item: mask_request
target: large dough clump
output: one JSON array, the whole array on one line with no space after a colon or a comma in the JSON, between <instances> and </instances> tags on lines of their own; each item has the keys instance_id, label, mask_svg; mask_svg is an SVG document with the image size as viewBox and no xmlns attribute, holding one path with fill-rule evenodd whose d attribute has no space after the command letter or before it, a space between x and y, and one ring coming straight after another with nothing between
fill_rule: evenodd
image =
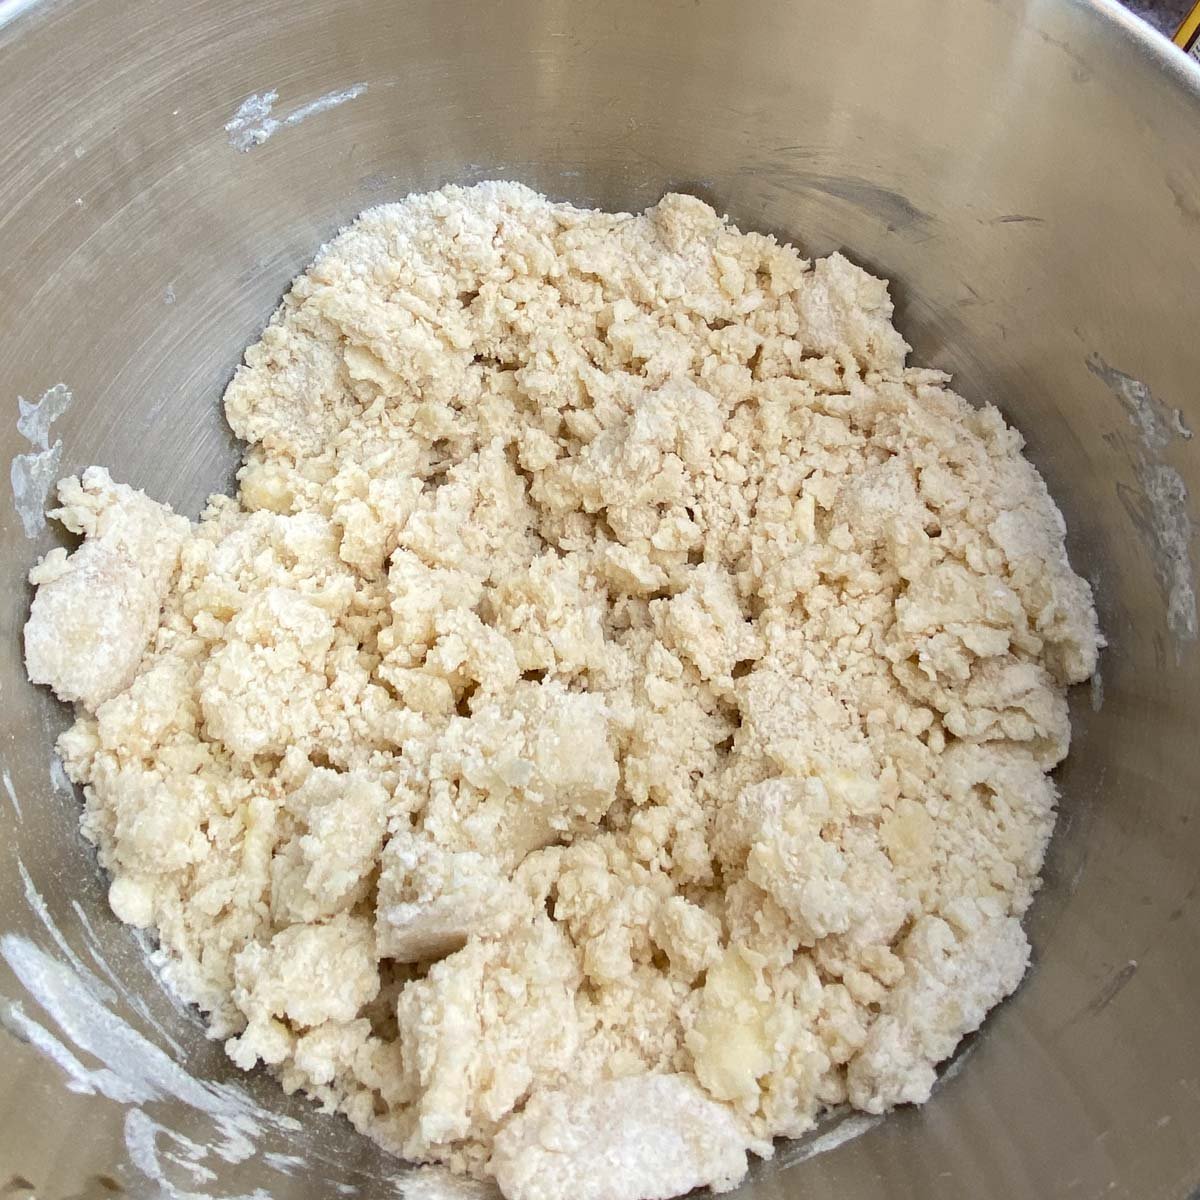
<instances>
[{"instance_id":1,"label":"large dough clump","mask_svg":"<svg viewBox=\"0 0 1200 1200\"><path fill-rule=\"evenodd\" d=\"M86 540L41 562L26 640L30 676L79 706L60 750L87 798L83 830L99 847L119 917L157 930L175 987L203 1008L239 1066L262 1063L401 1155L496 1179L513 1200L629 1200L734 1183L776 1137L801 1135L825 1107L847 1101L870 1112L928 1097L936 1065L1021 979L1029 954L1019 921L1035 891L1057 797L1047 773L1068 751L1066 687L1093 672L1099 640L1090 592L1066 561L1062 518L997 410L966 405L938 371L907 367L886 287L838 254L813 264L768 237L738 232L697 199L672 194L638 217L578 210L508 182L418 196L365 213L297 280L225 394L227 418L247 445L237 501L216 496L195 526L94 468L60 486L61 520Z\"/></svg>"}]
</instances>

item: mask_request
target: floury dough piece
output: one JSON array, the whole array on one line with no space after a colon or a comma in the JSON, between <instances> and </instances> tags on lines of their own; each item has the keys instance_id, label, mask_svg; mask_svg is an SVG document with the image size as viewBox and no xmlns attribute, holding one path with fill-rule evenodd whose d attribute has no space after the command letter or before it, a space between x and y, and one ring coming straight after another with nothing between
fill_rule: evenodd
<instances>
[{"instance_id":1,"label":"floury dough piece","mask_svg":"<svg viewBox=\"0 0 1200 1200\"><path fill-rule=\"evenodd\" d=\"M514 1200L554 1200L565 1195L581 1200L634 1200L681 1195L708 1184L716 1191L725 1191L741 1179L747 1170L745 1139L728 1109L709 1098L690 1076L646 1074L609 1081L594 1088L538 1092L498 1135L491 1165L504 1194Z\"/></svg>"},{"instance_id":2,"label":"floury dough piece","mask_svg":"<svg viewBox=\"0 0 1200 1200\"><path fill-rule=\"evenodd\" d=\"M79 702L89 711L130 686L144 653L159 624L161 608L177 564L181 545L190 530L187 521L133 489L114 483L105 469L91 466L80 478L65 479L58 489L61 507L50 514L73 533L86 535L83 544L71 556L60 548L47 555L29 575L38 588L25 631L26 666L31 682L50 684L60 699Z\"/></svg>"},{"instance_id":3,"label":"floury dough piece","mask_svg":"<svg viewBox=\"0 0 1200 1200\"><path fill-rule=\"evenodd\" d=\"M846 1102L871 1112L928 1097L937 1065L1021 979L1030 953L1019 921L1036 890L1057 796L1047 773L1068 752L1067 686L1091 674L1100 642L1089 589L1066 562L1062 518L997 410L967 406L938 371L907 367L886 287L837 254L813 264L767 237L737 232L697 199L673 194L639 217L583 211L498 183L419 196L363 214L295 283L225 394L227 418L247 444L237 500L215 496L195 526L94 468L60 485L61 520L85 541L40 563L26 641L29 674L78 706L59 749L87 799L82 825L112 876L111 904L121 919L156 930L174 987L199 1005L239 1066L262 1064L397 1153L496 1180L512 1200L634 1200L735 1183L775 1137L802 1135L825 1107Z\"/></svg>"}]
</instances>

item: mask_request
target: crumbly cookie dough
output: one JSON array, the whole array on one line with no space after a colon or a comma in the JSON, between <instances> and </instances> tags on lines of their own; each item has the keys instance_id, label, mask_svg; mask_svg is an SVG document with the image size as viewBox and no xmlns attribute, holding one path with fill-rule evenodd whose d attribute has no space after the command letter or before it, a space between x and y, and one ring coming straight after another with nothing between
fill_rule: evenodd
<instances>
[{"instance_id":1,"label":"crumbly cookie dough","mask_svg":"<svg viewBox=\"0 0 1200 1200\"><path fill-rule=\"evenodd\" d=\"M38 587L25 637L29 675L78 707L59 749L87 799L82 825L112 875L111 906L124 921L157 929L174 987L201 1007L238 1066L263 1064L402 1156L497 1179L510 1200L636 1200L734 1184L776 1137L801 1135L825 1107L848 1102L871 1113L929 1097L937 1063L1020 981L1029 957L1020 919L1035 891L1057 797L1047 772L1068 752L1067 686L1092 673L1100 641L1089 588L1067 564L1062 518L997 410L966 405L938 371L908 367L885 285L837 255L812 263L766 236L740 233L694 197L672 194L641 216L615 215L555 204L514 183L420 195L364 213L296 281L225 394L227 419L247 446L237 499L215 496L196 526L94 467L60 485L58 519L85 539L72 555L55 549L31 573Z\"/></svg>"}]
</instances>

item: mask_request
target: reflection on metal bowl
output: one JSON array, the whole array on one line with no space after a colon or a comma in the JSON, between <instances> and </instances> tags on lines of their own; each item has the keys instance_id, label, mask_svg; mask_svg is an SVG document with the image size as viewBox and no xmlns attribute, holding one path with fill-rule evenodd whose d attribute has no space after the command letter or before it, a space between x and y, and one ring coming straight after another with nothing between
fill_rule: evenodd
<instances>
[{"instance_id":1,"label":"reflection on metal bowl","mask_svg":"<svg viewBox=\"0 0 1200 1200\"><path fill-rule=\"evenodd\" d=\"M1200 936L1200 665L1193 586L1200 445L1186 433L1200 421L1196 288L1200 264L1200 69L1105 0L900 0L835 4L812 0L507 1L449 4L431 0L120 0L11 0L0 4L0 306L0 438L23 504L0 503L0 825L0 1192L7 1196L376 1196L458 1186L411 1171L265 1077L242 1077L160 985L140 943L110 915L92 853L77 832L77 798L50 756L68 714L25 680L19 652L29 566L56 536L36 518L38 481L96 462L194 517L208 492L230 487L237 452L216 405L223 384L288 282L322 242L363 207L447 182L512 176L556 197L623 210L648 205L669 188L696 191L745 227L778 233L816 255L838 247L894 284L899 324L919 361L951 370L967 398L994 401L1020 429L1071 526L1073 563L1093 580L1109 645L1093 690L1074 695L1075 749L1060 773L1062 818L1029 927L1037 961L1025 984L963 1051L926 1108L830 1126L757 1167L740 1194L760 1200L836 1194L849 1200L1185 1199L1200 1183ZM51 393L53 428L18 419L17 400Z\"/></svg>"}]
</instances>

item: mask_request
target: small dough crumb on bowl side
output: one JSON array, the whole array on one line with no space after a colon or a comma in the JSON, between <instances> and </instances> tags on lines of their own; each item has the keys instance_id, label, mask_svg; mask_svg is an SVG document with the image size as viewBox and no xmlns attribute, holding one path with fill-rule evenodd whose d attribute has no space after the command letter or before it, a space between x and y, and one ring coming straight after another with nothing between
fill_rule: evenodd
<instances>
[{"instance_id":1,"label":"small dough crumb on bowl side","mask_svg":"<svg viewBox=\"0 0 1200 1200\"><path fill-rule=\"evenodd\" d=\"M908 366L886 286L837 254L813 263L769 237L738 231L693 196L669 195L641 216L580 210L508 182L423 194L363 213L296 281L225 393L227 419L247 445L237 499L215 495L196 525L94 467L60 484L58 518L84 542L42 560L25 640L28 675L77 707L58 748L87 800L82 825L112 877L110 904L123 921L157 930L173 987L200 1007L240 1068L263 1065L399 1155L497 1179L509 1200L638 1200L737 1184L748 1161L841 1103L872 1112L928 1098L937 1066L1021 980L1030 952L1020 921L1036 890L1057 796L1048 772L1068 753L1067 687L1091 675L1101 643L1089 588L1067 563L1062 517L999 412L962 401L940 371Z\"/></svg>"}]
</instances>

